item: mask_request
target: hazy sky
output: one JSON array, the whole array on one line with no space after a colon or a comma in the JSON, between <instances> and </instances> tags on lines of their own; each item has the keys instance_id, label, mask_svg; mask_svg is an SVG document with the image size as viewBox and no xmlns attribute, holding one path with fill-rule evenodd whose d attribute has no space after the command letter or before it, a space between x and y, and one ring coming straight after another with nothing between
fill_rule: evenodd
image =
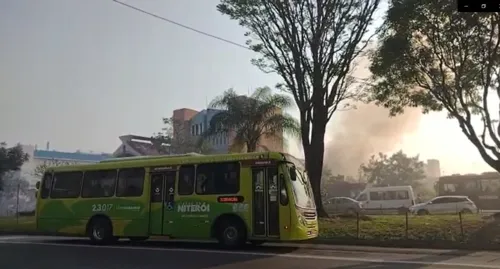
<instances>
[{"instance_id":1,"label":"hazy sky","mask_svg":"<svg viewBox=\"0 0 500 269\"><path fill-rule=\"evenodd\" d=\"M109 0L0 0L0 140L10 143L37 144L42 148L49 140L53 149L71 151L79 149L83 151L112 152L120 144L118 136L126 134L150 135L162 127L161 118L171 115L173 109L184 107L202 109L210 99L231 87L245 94L253 88L266 85L273 86L280 79L274 75L264 74L249 63L254 53L232 45L194 33L126 8ZM440 114L423 116L418 132L406 137L401 145L394 145L412 154L420 153L423 158L439 158L445 173L481 172L487 169L474 149L461 133L455 122ZM217 0L128 0L124 2L201 30L244 44L243 29L216 11ZM292 146L292 153L299 154L298 148ZM330 127L336 126L334 120Z\"/></svg>"}]
</instances>

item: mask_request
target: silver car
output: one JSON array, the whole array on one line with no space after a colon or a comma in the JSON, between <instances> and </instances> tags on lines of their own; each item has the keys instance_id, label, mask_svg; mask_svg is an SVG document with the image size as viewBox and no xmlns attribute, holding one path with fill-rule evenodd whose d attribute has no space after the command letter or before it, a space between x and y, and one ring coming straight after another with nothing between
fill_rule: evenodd
<instances>
[{"instance_id":1,"label":"silver car","mask_svg":"<svg viewBox=\"0 0 500 269\"><path fill-rule=\"evenodd\" d=\"M463 213L461 214L470 213L477 213L478 209L475 203L466 196L438 196L426 202L414 205L415 206L410 207L410 212L414 214L422 215L435 214L452 214Z\"/></svg>"},{"instance_id":2,"label":"silver car","mask_svg":"<svg viewBox=\"0 0 500 269\"><path fill-rule=\"evenodd\" d=\"M325 202L324 207L326 211L329 215L336 215L343 214L354 215L357 213L361 212L362 208L362 204L359 202L351 198L347 197L334 197L329 199Z\"/></svg>"}]
</instances>

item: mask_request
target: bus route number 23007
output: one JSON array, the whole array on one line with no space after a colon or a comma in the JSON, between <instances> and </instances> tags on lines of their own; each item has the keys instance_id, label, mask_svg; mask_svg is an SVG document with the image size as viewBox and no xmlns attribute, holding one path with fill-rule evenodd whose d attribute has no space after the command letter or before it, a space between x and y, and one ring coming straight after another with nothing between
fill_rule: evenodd
<instances>
[{"instance_id":1,"label":"bus route number 23007","mask_svg":"<svg viewBox=\"0 0 500 269\"><path fill-rule=\"evenodd\" d=\"M109 211L113 208L113 204L92 204L92 211L95 212L105 212Z\"/></svg>"}]
</instances>

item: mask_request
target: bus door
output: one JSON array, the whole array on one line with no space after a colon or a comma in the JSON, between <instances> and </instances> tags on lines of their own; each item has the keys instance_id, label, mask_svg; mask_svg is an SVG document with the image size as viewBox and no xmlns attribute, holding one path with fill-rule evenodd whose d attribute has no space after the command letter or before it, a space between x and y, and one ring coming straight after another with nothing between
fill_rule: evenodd
<instances>
[{"instance_id":1,"label":"bus door","mask_svg":"<svg viewBox=\"0 0 500 269\"><path fill-rule=\"evenodd\" d=\"M263 237L280 238L280 225L279 210L280 206L279 199L279 188L278 165L268 166L252 167L252 188L253 192L252 213L253 236L258 237Z\"/></svg>"},{"instance_id":2,"label":"bus door","mask_svg":"<svg viewBox=\"0 0 500 269\"><path fill-rule=\"evenodd\" d=\"M151 178L151 189L150 222L150 234L157 235L169 235L173 234L174 223L173 220L174 206L175 208L174 200L176 172L176 169L172 167L157 168L152 169Z\"/></svg>"}]
</instances>

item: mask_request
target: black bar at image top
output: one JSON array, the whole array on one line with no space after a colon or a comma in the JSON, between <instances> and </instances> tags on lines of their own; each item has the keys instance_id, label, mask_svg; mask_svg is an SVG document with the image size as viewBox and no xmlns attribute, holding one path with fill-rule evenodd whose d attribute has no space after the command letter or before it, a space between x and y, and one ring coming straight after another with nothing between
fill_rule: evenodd
<instances>
[{"instance_id":1,"label":"black bar at image top","mask_svg":"<svg viewBox=\"0 0 500 269\"><path fill-rule=\"evenodd\" d=\"M500 0L456 0L457 2L457 8L459 12L500 12Z\"/></svg>"}]
</instances>

